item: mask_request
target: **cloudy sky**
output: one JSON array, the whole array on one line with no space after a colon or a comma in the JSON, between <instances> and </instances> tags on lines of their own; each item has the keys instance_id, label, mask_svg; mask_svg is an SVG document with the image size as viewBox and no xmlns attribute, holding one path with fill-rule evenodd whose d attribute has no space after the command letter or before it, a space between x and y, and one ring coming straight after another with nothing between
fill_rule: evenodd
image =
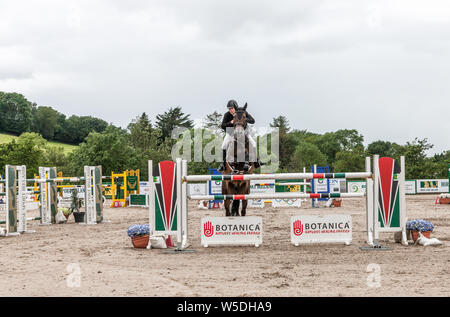
<instances>
[{"instance_id":1,"label":"cloudy sky","mask_svg":"<svg viewBox=\"0 0 450 317\"><path fill-rule=\"evenodd\" d=\"M256 118L256 127L265 127L278 115L286 115L292 127L320 133L342 129L356 129L364 135L366 143L381 139L403 144L416 138L427 138L435 147L429 154L450 149L450 3L446 1L391 0L387 1L319 1L290 1L136 0L42 1L0 0L0 91L18 92L39 105L48 105L67 115L92 115L124 127L135 117L145 111L151 118L173 106L180 106L196 120L215 110L225 113L227 100L235 98L240 104L249 103L248 111Z\"/></svg>"}]
</instances>

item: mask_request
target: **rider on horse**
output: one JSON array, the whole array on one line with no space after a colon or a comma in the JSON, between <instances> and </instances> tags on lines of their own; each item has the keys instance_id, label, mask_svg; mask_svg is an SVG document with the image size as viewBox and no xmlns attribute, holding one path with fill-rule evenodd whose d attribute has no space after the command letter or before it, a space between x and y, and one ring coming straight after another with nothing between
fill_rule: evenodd
<instances>
[{"instance_id":1,"label":"rider on horse","mask_svg":"<svg viewBox=\"0 0 450 317\"><path fill-rule=\"evenodd\" d=\"M231 130L226 128L233 128L233 123L234 115L238 106L237 102L234 100L230 100L227 105L228 111L224 115L222 122L221 127L225 132L225 137L222 146L223 160L218 170L220 172L225 171L225 163L226 161L228 144L233 141L233 136ZM251 149L255 155L252 157L256 157L256 147L256 143L250 134L246 132ZM246 111L245 111L247 123L254 124L255 122L254 118ZM262 164L258 158L254 164L255 168L259 168ZM245 163L248 165L248 162Z\"/></svg>"}]
</instances>

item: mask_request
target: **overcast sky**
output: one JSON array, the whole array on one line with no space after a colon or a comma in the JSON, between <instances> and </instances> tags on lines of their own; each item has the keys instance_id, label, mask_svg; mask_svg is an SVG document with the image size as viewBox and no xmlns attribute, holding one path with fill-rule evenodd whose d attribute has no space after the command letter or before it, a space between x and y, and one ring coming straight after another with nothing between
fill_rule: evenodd
<instances>
[{"instance_id":1,"label":"overcast sky","mask_svg":"<svg viewBox=\"0 0 450 317\"><path fill-rule=\"evenodd\" d=\"M427 138L435 147L429 154L450 149L450 5L449 1L366 1L362 0L346 1L244 1L133 0L41 1L0 0L0 91L18 92L39 105L48 105L67 115L92 115L124 127L135 117L146 111L151 118L173 106L180 106L196 120L215 110L225 113L227 100L234 99L241 105L248 101L248 110L255 118L257 127L266 127L278 114L289 118L291 127L319 133L341 129L356 129L365 136L365 144L381 139L403 144L416 138Z\"/></svg>"}]
</instances>

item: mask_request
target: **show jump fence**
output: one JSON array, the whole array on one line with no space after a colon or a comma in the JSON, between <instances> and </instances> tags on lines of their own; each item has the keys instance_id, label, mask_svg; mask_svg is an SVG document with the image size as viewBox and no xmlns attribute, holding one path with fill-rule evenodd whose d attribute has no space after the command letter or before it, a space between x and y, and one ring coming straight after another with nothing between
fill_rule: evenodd
<instances>
[{"instance_id":1,"label":"show jump fence","mask_svg":"<svg viewBox=\"0 0 450 317\"><path fill-rule=\"evenodd\" d=\"M48 225L56 222L55 217L57 213L57 182L85 182L85 224L95 224L103 221L102 182L102 170L101 166L84 166L84 177L56 178L56 167L39 167L39 178L26 179L26 166L17 166L7 165L5 173L6 177L5 181L6 213L6 218L4 222L6 225L6 235L8 236L31 232L27 228L27 220L40 220L40 224L44 225ZM28 219L25 204L27 191L25 186L29 182L38 183L41 190L34 192L40 195L40 217Z\"/></svg>"},{"instance_id":2,"label":"show jump fence","mask_svg":"<svg viewBox=\"0 0 450 317\"><path fill-rule=\"evenodd\" d=\"M405 194L405 160L402 156L399 163L392 158L375 156L373 158L373 170L370 157L365 158L366 172L322 173L287 173L265 174L223 175L187 175L187 162L178 158L176 162L168 161L161 162L153 169L152 161L148 161L150 188L149 221L151 235L160 234L177 235L177 250L181 251L188 247L188 221L187 199L196 200L220 200L231 199L235 200L254 199L337 198L366 197L366 219L367 241L369 247L364 247L360 249L383 249L379 243L379 232L401 232L401 243L407 246L406 227ZM277 179L281 180L300 179L328 179L326 178L361 179L366 179L366 193L317 193L307 194L299 192L291 192L267 194L232 195L187 195L186 182L196 182L218 180L258 180Z\"/></svg>"}]
</instances>

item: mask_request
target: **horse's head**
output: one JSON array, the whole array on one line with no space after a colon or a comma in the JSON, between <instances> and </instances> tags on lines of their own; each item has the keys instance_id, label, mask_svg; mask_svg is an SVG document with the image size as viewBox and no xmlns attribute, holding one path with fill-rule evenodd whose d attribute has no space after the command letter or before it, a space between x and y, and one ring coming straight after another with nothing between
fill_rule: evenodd
<instances>
[{"instance_id":1,"label":"horse's head","mask_svg":"<svg viewBox=\"0 0 450 317\"><path fill-rule=\"evenodd\" d=\"M247 103L242 107L236 107L235 112L233 116L233 124L235 137L238 137L244 135L247 127L247 117L246 115Z\"/></svg>"}]
</instances>

